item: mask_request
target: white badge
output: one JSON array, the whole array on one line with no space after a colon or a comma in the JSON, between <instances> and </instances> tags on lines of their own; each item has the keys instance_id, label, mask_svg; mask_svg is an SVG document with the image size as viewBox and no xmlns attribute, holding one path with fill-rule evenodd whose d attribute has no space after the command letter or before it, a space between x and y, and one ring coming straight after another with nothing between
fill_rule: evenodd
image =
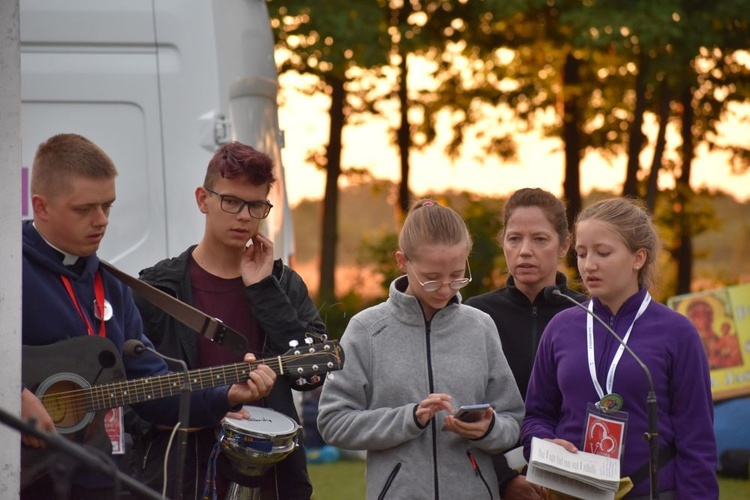
<instances>
[{"instance_id":1,"label":"white badge","mask_svg":"<svg viewBox=\"0 0 750 500\"><path fill-rule=\"evenodd\" d=\"M113 309L109 301L105 299L104 303L103 314L103 319L99 313L99 308L95 300L94 304L94 313L97 319L105 321L109 321L113 315Z\"/></svg>"}]
</instances>

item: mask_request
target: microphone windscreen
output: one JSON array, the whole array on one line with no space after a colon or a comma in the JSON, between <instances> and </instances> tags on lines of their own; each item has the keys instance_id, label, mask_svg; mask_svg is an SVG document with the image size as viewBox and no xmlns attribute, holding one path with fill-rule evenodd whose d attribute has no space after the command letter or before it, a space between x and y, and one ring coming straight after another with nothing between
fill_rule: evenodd
<instances>
[{"instance_id":1,"label":"microphone windscreen","mask_svg":"<svg viewBox=\"0 0 750 500\"><path fill-rule=\"evenodd\" d=\"M562 294L557 286L548 286L543 289L543 297L549 301L559 301L562 299L558 296Z\"/></svg>"},{"instance_id":2,"label":"microphone windscreen","mask_svg":"<svg viewBox=\"0 0 750 500\"><path fill-rule=\"evenodd\" d=\"M130 339L125 342L123 346L123 354L128 357L136 357L141 355L145 350L145 345L141 341L134 339Z\"/></svg>"}]
</instances>

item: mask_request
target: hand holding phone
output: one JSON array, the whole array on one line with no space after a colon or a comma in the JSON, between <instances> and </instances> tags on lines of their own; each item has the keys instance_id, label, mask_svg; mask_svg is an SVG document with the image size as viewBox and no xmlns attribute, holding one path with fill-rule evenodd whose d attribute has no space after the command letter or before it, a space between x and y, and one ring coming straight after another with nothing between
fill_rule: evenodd
<instances>
[{"instance_id":1,"label":"hand holding phone","mask_svg":"<svg viewBox=\"0 0 750 500\"><path fill-rule=\"evenodd\" d=\"M475 422L481 419L484 414L492 405L485 403L480 404L466 405L461 406L458 411L454 415L454 417L464 422Z\"/></svg>"}]
</instances>

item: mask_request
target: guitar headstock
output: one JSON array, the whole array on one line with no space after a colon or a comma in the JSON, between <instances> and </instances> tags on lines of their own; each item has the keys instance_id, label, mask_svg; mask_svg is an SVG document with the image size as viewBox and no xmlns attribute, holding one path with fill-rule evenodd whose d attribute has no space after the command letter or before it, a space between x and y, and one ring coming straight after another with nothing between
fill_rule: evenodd
<instances>
[{"instance_id":1,"label":"guitar headstock","mask_svg":"<svg viewBox=\"0 0 750 500\"><path fill-rule=\"evenodd\" d=\"M306 344L306 345L293 347L282 356L283 360L284 374L300 377L311 375L318 375L343 369L344 353L337 340L327 340L322 342Z\"/></svg>"}]
</instances>

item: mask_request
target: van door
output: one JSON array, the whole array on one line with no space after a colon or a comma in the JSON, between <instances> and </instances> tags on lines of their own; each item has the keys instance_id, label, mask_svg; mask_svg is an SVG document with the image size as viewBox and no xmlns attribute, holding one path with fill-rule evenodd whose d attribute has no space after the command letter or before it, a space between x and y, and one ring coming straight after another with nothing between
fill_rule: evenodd
<instances>
[{"instance_id":1,"label":"van door","mask_svg":"<svg viewBox=\"0 0 750 500\"><path fill-rule=\"evenodd\" d=\"M33 159L37 146L52 135L63 133L77 133L90 139L110 155L118 169L117 198L111 213L110 225L99 252L102 257L116 264L120 261L126 263L123 269L131 274L154 263L154 255L166 256L165 221L163 199L162 148L152 0L105 1L99 0L68 0L61 2L22 0L21 5L22 129L23 138L22 215L27 218L32 217L28 185Z\"/></svg>"}]
</instances>

